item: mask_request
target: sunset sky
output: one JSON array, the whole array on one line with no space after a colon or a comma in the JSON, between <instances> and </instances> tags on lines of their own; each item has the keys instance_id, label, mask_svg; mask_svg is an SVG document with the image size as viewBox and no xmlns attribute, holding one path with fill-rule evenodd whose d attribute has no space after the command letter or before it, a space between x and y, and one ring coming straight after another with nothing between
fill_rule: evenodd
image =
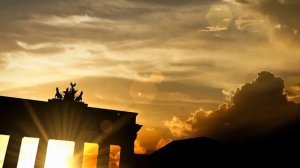
<instances>
[{"instance_id":1,"label":"sunset sky","mask_svg":"<svg viewBox=\"0 0 300 168\"><path fill-rule=\"evenodd\" d=\"M208 115L218 112L219 105L232 102L230 98L236 89L255 80L259 72L267 71L281 77L285 83L285 91L291 101L300 102L300 6L300 1L294 0L107 0L0 0L0 95L40 100L46 101L54 96L56 86L63 90L72 82L77 82L77 89L84 91L83 101L91 106L138 112L138 123L143 125L136 143L136 150L141 153L150 152L172 140L193 136L188 134L196 127L188 122L195 113ZM261 79L265 79L272 85L273 81L281 86L280 80L267 74L261 74ZM261 85L260 80L253 84Z\"/></svg>"}]
</instances>

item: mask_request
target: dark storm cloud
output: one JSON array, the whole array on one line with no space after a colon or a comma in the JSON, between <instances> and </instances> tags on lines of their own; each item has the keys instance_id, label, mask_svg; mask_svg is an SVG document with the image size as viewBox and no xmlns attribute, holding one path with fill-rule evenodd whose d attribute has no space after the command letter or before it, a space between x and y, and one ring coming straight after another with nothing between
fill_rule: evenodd
<instances>
[{"instance_id":1,"label":"dark storm cloud","mask_svg":"<svg viewBox=\"0 0 300 168\"><path fill-rule=\"evenodd\" d=\"M300 119L300 105L293 102L288 101L284 91L284 81L279 77L274 76L274 74L267 72L261 72L253 82L245 84L239 90L238 88L232 97L230 104L221 105L219 109L214 111L206 112L202 110L197 111L185 122L177 118L173 118L172 120L166 121L165 125L169 127L171 131L177 130L181 127L176 126L176 121L181 125L187 124L181 131L188 135L188 133L192 136L207 136L217 138L231 139L247 137L267 133L283 125L295 120ZM186 129L188 124L192 129Z\"/></svg>"}]
</instances>

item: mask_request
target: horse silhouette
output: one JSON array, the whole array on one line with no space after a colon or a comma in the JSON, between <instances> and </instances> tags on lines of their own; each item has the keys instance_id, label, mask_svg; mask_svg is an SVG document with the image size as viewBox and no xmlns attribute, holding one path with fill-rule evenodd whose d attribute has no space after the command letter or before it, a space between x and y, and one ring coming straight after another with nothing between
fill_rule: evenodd
<instances>
[{"instance_id":1,"label":"horse silhouette","mask_svg":"<svg viewBox=\"0 0 300 168\"><path fill-rule=\"evenodd\" d=\"M69 93L69 88L66 88L66 91L62 92L66 95L70 94Z\"/></svg>"},{"instance_id":2,"label":"horse silhouette","mask_svg":"<svg viewBox=\"0 0 300 168\"><path fill-rule=\"evenodd\" d=\"M61 93L59 92L59 88L57 86L56 91L55 98L59 99L63 99L63 97Z\"/></svg>"},{"instance_id":3,"label":"horse silhouette","mask_svg":"<svg viewBox=\"0 0 300 168\"><path fill-rule=\"evenodd\" d=\"M76 85L76 83L72 84L74 83L70 82L71 88L72 89L74 89Z\"/></svg>"},{"instance_id":4,"label":"horse silhouette","mask_svg":"<svg viewBox=\"0 0 300 168\"><path fill-rule=\"evenodd\" d=\"M82 100L82 98L83 92L81 91L80 95L75 98L75 102L81 102Z\"/></svg>"}]
</instances>

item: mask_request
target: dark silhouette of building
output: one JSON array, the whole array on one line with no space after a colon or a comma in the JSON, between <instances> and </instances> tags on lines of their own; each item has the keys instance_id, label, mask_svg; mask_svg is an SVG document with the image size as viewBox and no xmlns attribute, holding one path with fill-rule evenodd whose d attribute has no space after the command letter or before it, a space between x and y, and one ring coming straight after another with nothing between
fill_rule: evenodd
<instances>
[{"instance_id":1,"label":"dark silhouette of building","mask_svg":"<svg viewBox=\"0 0 300 168\"><path fill-rule=\"evenodd\" d=\"M149 156L150 160L148 165L152 168L165 168L178 167L182 168L187 167L203 167L204 165L208 165L212 167L216 166L221 163L224 164L228 161L223 157L226 151L226 146L219 142L205 137L200 138L196 138L180 140L173 141L162 148L160 150L156 151ZM218 162L215 161L218 159Z\"/></svg>"},{"instance_id":2,"label":"dark silhouette of building","mask_svg":"<svg viewBox=\"0 0 300 168\"><path fill-rule=\"evenodd\" d=\"M155 152L149 155L136 155L137 168L182 168L191 167L195 168L226 167L236 168L259 167L299 167L300 165L299 155L300 149L300 120L296 120L293 122L287 123L281 127L262 135L256 135L256 136L239 139L222 141L216 141L212 139L204 137L194 138L190 139L176 140L172 142Z\"/></svg>"},{"instance_id":3,"label":"dark silhouette of building","mask_svg":"<svg viewBox=\"0 0 300 168\"><path fill-rule=\"evenodd\" d=\"M55 99L49 99L48 102L0 96L0 111L1 115L0 122L0 134L9 135L10 137L3 168L13 168L17 167L17 163L22 137L39 137L39 143L37 155L35 163L35 168L42 168L44 164L48 139L53 139L75 141L75 148L76 160L74 167L81 167L84 142L96 143L99 144L98 167L108 167L109 161L109 149L110 145L118 145L121 147L120 168L131 168L135 167L134 156L134 141L141 126L136 123L136 113L89 107L88 105L82 102L82 96L83 92L76 96L75 84L71 83L71 88L67 88L64 95L60 93L58 87Z\"/></svg>"}]
</instances>

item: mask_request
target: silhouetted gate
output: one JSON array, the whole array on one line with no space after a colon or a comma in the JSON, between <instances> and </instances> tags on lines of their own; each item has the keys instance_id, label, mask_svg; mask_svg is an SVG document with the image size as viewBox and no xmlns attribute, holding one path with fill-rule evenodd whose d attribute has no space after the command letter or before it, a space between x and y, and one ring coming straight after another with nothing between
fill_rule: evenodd
<instances>
[{"instance_id":1,"label":"silhouetted gate","mask_svg":"<svg viewBox=\"0 0 300 168\"><path fill-rule=\"evenodd\" d=\"M47 144L49 139L66 140L75 142L75 154L77 155L74 167L81 167L82 163L82 157L84 142L95 143L99 144L99 151L97 165L102 168L108 167L109 161L109 149L110 145L118 145L121 147L120 168L134 168L134 142L141 125L136 124L136 119L137 113L112 110L88 107L88 105L80 101L77 101L73 94L73 99L64 97L49 99L47 102L7 97L0 96L0 134L10 135L9 142L4 162L4 168L12 168L17 167L17 162L22 139L24 137L35 137L40 138L35 165L36 168L40 168L44 167Z\"/></svg>"}]
</instances>

